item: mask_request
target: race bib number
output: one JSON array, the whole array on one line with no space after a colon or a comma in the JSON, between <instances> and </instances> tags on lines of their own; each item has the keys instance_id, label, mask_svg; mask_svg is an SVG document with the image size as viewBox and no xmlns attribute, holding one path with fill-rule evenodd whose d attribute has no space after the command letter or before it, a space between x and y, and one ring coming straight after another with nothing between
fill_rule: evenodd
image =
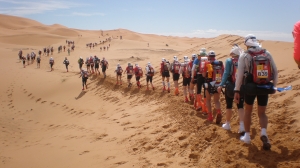
<instances>
[{"instance_id":1,"label":"race bib number","mask_svg":"<svg viewBox=\"0 0 300 168\"><path fill-rule=\"evenodd\" d=\"M178 71L179 70L179 66L175 66L175 70Z\"/></svg>"},{"instance_id":2,"label":"race bib number","mask_svg":"<svg viewBox=\"0 0 300 168\"><path fill-rule=\"evenodd\" d=\"M267 78L268 76L268 72L269 74L268 70L265 70L263 66L264 65L257 65L257 77L260 78Z\"/></svg>"},{"instance_id":3,"label":"race bib number","mask_svg":"<svg viewBox=\"0 0 300 168\"><path fill-rule=\"evenodd\" d=\"M220 83L222 79L221 74L216 74L216 83Z\"/></svg>"}]
</instances>

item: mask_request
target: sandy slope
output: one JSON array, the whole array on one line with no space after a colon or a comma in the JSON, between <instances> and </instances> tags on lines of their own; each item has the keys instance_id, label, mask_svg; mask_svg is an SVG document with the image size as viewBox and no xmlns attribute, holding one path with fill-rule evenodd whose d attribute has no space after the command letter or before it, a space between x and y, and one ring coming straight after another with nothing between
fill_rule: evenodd
<instances>
[{"instance_id":1,"label":"sandy slope","mask_svg":"<svg viewBox=\"0 0 300 168\"><path fill-rule=\"evenodd\" d=\"M252 145L244 145L239 141L237 116L235 114L232 121L232 132L224 131L219 125L208 123L205 116L196 112L191 105L183 103L183 96L176 97L171 93L161 93L161 79L157 74L154 79L157 90L153 91L146 91L144 86L140 91L135 87L129 89L124 86L116 86L113 71L117 62L124 66L129 62L138 63L144 67L149 60L157 69L162 57L170 59L175 55L181 57L198 52L200 48L205 47L216 51L217 57L223 60L227 58L231 45L235 43L242 44L243 38L236 36L224 35L211 39L188 38L170 37L135 33L124 29L105 31L101 37L101 31L90 31L70 29L60 25L46 26L34 21L22 18L0 15L1 20L10 20L10 22L1 22L0 27L0 75L1 79L0 96L0 167L8 168L21 167L70 167L74 168L91 167L266 167L299 167L299 136L300 129L298 109L300 83L299 79L300 73L291 57L293 47L292 43L269 41L263 41L263 46L273 54L280 72L280 86L294 85L293 91L271 95L268 108L269 124L268 134L273 146L271 151L267 152L261 149L261 143L259 139L260 129L258 125L257 115L254 113L251 133ZM48 57L42 56L41 68L37 69L35 64L23 68L17 57L18 50L22 48L25 54L32 51L37 51L47 46L53 46L55 50L58 45L64 45L66 39L75 41L75 51L68 57L66 52L60 53L54 52L55 64L53 72L49 72ZM95 54L108 59L110 64L108 78L104 79L102 75L89 77L87 91L81 91L81 79L79 78L77 60L79 56L87 57ZM109 51L100 51L99 47L92 49L86 48L85 43L102 41L109 37L113 37ZM70 72L66 73L63 63L64 56L70 60ZM225 110L225 102L222 96L222 109ZM119 35L123 35L123 40L117 39Z\"/></svg>"}]
</instances>

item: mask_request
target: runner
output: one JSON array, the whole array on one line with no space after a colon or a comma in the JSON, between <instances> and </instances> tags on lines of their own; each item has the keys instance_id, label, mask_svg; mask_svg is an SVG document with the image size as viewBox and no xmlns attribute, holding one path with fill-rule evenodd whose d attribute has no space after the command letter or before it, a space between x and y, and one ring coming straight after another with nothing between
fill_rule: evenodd
<instances>
[{"instance_id":1,"label":"runner","mask_svg":"<svg viewBox=\"0 0 300 168\"><path fill-rule=\"evenodd\" d=\"M155 74L155 71L153 67L149 61L145 69L146 75L146 77L147 89L145 90L149 90L149 81L151 85L153 90L155 89L152 82L154 74Z\"/></svg>"},{"instance_id":2,"label":"runner","mask_svg":"<svg viewBox=\"0 0 300 168\"><path fill-rule=\"evenodd\" d=\"M85 65L86 63L87 71L90 73L91 72L90 67L91 66L90 63L89 57L87 57L86 60Z\"/></svg>"},{"instance_id":3,"label":"runner","mask_svg":"<svg viewBox=\"0 0 300 168\"><path fill-rule=\"evenodd\" d=\"M173 58L174 60L172 64L171 62L170 71L172 73L174 85L175 88L174 93L175 95L179 95L179 91L178 87L179 87L178 81L180 76L179 69L180 71L180 65L181 65L179 61L178 60L177 56L174 56Z\"/></svg>"},{"instance_id":4,"label":"runner","mask_svg":"<svg viewBox=\"0 0 300 168\"><path fill-rule=\"evenodd\" d=\"M230 53L231 58L226 59L225 65L225 69L224 73L222 77L222 82L221 82L219 87L218 88L218 92L221 92L222 87L225 87L225 91L226 109L226 122L221 126L226 130L231 130L230 122L232 114L232 110L234 94L234 88L237 71L239 57L240 55L243 51L238 45L234 45L231 50ZM244 106L243 108L244 102L244 96L242 93L241 96L239 103L237 104L238 114L240 122L239 133L243 136L245 132L244 125Z\"/></svg>"},{"instance_id":5,"label":"runner","mask_svg":"<svg viewBox=\"0 0 300 168\"><path fill-rule=\"evenodd\" d=\"M95 70L96 76L98 71L99 75L100 75L99 67L100 61L100 60L95 54L94 58Z\"/></svg>"},{"instance_id":6,"label":"runner","mask_svg":"<svg viewBox=\"0 0 300 168\"><path fill-rule=\"evenodd\" d=\"M122 76L123 70L119 63L118 63L115 71L116 75L116 79L117 79L116 85L120 84L121 86L122 84Z\"/></svg>"},{"instance_id":7,"label":"runner","mask_svg":"<svg viewBox=\"0 0 300 168\"><path fill-rule=\"evenodd\" d=\"M37 58L37 68L40 68L41 55L40 54Z\"/></svg>"},{"instance_id":8,"label":"runner","mask_svg":"<svg viewBox=\"0 0 300 168\"><path fill-rule=\"evenodd\" d=\"M87 83L88 75L88 71L86 71L83 69L81 69L80 77L78 78L82 77L82 88L83 86L82 90L84 90L84 85L87 90Z\"/></svg>"},{"instance_id":9,"label":"runner","mask_svg":"<svg viewBox=\"0 0 300 168\"><path fill-rule=\"evenodd\" d=\"M107 70L109 65L106 59L105 58L104 56L101 62L102 73L103 73L105 79L106 77L106 70Z\"/></svg>"},{"instance_id":10,"label":"runner","mask_svg":"<svg viewBox=\"0 0 300 168\"><path fill-rule=\"evenodd\" d=\"M259 122L261 129L261 133L260 137L263 143L263 148L268 151L271 147L267 134L266 130L267 130L268 119L266 115L266 109L268 102L269 94L273 94L277 91L272 87L276 87L278 79L278 73L276 65L271 55L267 50L263 49L259 43L254 35L250 34L245 37L244 43L248 49L239 57L237 77L235 84L235 92L234 99L237 104L240 100L241 95L239 94L245 71L247 71L245 87L245 115L244 119L245 131L245 135L241 137L241 141L245 143L250 143L250 130L252 111L255 98L257 98L257 107ZM273 80L273 83L269 82Z\"/></svg>"},{"instance_id":11,"label":"runner","mask_svg":"<svg viewBox=\"0 0 300 168\"><path fill-rule=\"evenodd\" d=\"M170 93L170 84L169 80L170 76L169 69L170 65L169 61L168 61L164 58L162 58L162 61L160 69L160 73L162 77L163 92L164 91L166 90L165 83L165 79L166 77L166 81L168 85L168 93Z\"/></svg>"},{"instance_id":12,"label":"runner","mask_svg":"<svg viewBox=\"0 0 300 168\"><path fill-rule=\"evenodd\" d=\"M64 64L65 64L67 72L68 72L69 61L66 56L65 59L63 63Z\"/></svg>"},{"instance_id":13,"label":"runner","mask_svg":"<svg viewBox=\"0 0 300 168\"><path fill-rule=\"evenodd\" d=\"M26 66L26 62L25 64L26 60L26 57L24 56L22 56L23 67L25 68Z\"/></svg>"},{"instance_id":14,"label":"runner","mask_svg":"<svg viewBox=\"0 0 300 168\"><path fill-rule=\"evenodd\" d=\"M94 71L94 61L93 56L90 56L89 60L91 68L91 72L93 75Z\"/></svg>"},{"instance_id":15,"label":"runner","mask_svg":"<svg viewBox=\"0 0 300 168\"><path fill-rule=\"evenodd\" d=\"M41 58L42 51L40 49L38 53L39 55Z\"/></svg>"},{"instance_id":16,"label":"runner","mask_svg":"<svg viewBox=\"0 0 300 168\"><path fill-rule=\"evenodd\" d=\"M19 60L21 61L23 57L23 55L21 54L23 54L22 50L19 50L18 57L19 55Z\"/></svg>"},{"instance_id":17,"label":"runner","mask_svg":"<svg viewBox=\"0 0 300 168\"><path fill-rule=\"evenodd\" d=\"M65 53L65 51L66 46L65 45L63 47Z\"/></svg>"},{"instance_id":18,"label":"runner","mask_svg":"<svg viewBox=\"0 0 300 168\"><path fill-rule=\"evenodd\" d=\"M131 80L134 73L134 69L131 63L128 63L128 65L125 70L124 73L124 74L127 73L127 77L128 87L129 89L132 85Z\"/></svg>"},{"instance_id":19,"label":"runner","mask_svg":"<svg viewBox=\"0 0 300 168\"><path fill-rule=\"evenodd\" d=\"M52 56L49 60L49 65L50 63L51 72L53 70L54 60Z\"/></svg>"},{"instance_id":20,"label":"runner","mask_svg":"<svg viewBox=\"0 0 300 168\"><path fill-rule=\"evenodd\" d=\"M190 96L191 103L192 103L196 104L194 103L195 101L195 96L196 98L195 94L197 93L197 89L195 93L195 86L197 83L197 73L195 71L196 69L192 70L191 71L191 76L190 89L189 98ZM192 54L192 60L189 62L189 66L192 67L193 67L193 63L197 57L197 55L196 54Z\"/></svg>"},{"instance_id":21,"label":"runner","mask_svg":"<svg viewBox=\"0 0 300 168\"><path fill-rule=\"evenodd\" d=\"M84 61L82 57L79 57L78 63L79 65L80 72L81 72L83 64L84 64Z\"/></svg>"},{"instance_id":22,"label":"runner","mask_svg":"<svg viewBox=\"0 0 300 168\"><path fill-rule=\"evenodd\" d=\"M224 70L223 62L215 59L216 55L214 51L210 51L208 54L208 60L210 63L207 67L207 72L205 69L206 75L205 82L204 84L206 100L206 104L208 115L208 121L213 121L211 97L215 98L214 99L215 109L217 114L216 119L216 124L220 124L222 117L220 99L220 92L217 91L217 87L221 84L222 77Z\"/></svg>"},{"instance_id":23,"label":"runner","mask_svg":"<svg viewBox=\"0 0 300 168\"><path fill-rule=\"evenodd\" d=\"M27 65L29 65L30 61L30 56L28 52L27 57Z\"/></svg>"},{"instance_id":24,"label":"runner","mask_svg":"<svg viewBox=\"0 0 300 168\"><path fill-rule=\"evenodd\" d=\"M142 76L143 78L143 72L141 66L140 68L138 64L135 64L134 73L135 71L136 82L139 89L141 88L141 86L140 81L139 81Z\"/></svg>"},{"instance_id":25,"label":"runner","mask_svg":"<svg viewBox=\"0 0 300 168\"><path fill-rule=\"evenodd\" d=\"M184 56L184 62L182 63L180 67L179 74L182 74L183 80L183 91L185 99L184 102L189 102L188 95L189 92L190 94L190 86L189 88L191 81L191 72L192 68L189 64L190 60L189 60L188 56Z\"/></svg>"},{"instance_id":26,"label":"runner","mask_svg":"<svg viewBox=\"0 0 300 168\"><path fill-rule=\"evenodd\" d=\"M31 55L31 64L33 64L36 56L36 55L32 50L30 57Z\"/></svg>"},{"instance_id":27,"label":"runner","mask_svg":"<svg viewBox=\"0 0 300 168\"><path fill-rule=\"evenodd\" d=\"M197 76L196 80L197 82L197 95L194 102L194 106L196 110L200 110L201 109L203 114L207 114L206 99L205 92L204 94L204 98L202 101L202 96L201 94L203 85L205 81L206 71L206 66L208 66L204 63L208 60L206 50L205 48L202 48L199 53L197 58L195 59L193 63L192 74L192 81L195 80L195 76Z\"/></svg>"}]
</instances>

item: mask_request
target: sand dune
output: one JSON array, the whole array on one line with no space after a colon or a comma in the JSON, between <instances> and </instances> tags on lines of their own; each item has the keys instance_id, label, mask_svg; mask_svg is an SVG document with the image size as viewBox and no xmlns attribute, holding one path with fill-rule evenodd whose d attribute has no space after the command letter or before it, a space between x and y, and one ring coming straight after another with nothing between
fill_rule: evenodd
<instances>
[{"instance_id":1,"label":"sand dune","mask_svg":"<svg viewBox=\"0 0 300 168\"><path fill-rule=\"evenodd\" d=\"M70 29L60 25L52 25L48 26L28 19L4 15L0 15L1 20L0 27L0 74L1 78L0 97L0 167L6 168L25 167L70 167L74 168L91 167L220 167L299 167L300 161L299 157L300 153L299 138L300 127L298 110L299 106L300 73L292 59L293 43L274 41L263 41L263 46L269 50L274 57L280 72L279 87L293 85L293 90L275 94L270 97L267 113L269 118L268 134L272 145L271 151L264 151L259 137L260 131L256 112L253 116L251 135L252 141L251 145L246 145L239 141L238 128L238 118L235 110L231 125L233 130L229 132L222 129L220 125L206 122L206 117L194 110L193 106L183 102L183 97L181 89L178 97L172 93L161 92L161 79L157 73L154 78L155 91L145 91L145 77L141 79L143 87L140 91L135 85L130 89L126 87L125 77L123 76L123 86L115 85L115 75L113 71L118 62L125 68L128 62L136 63L144 67L149 60L157 70L162 57L171 60L175 54L182 60L185 55L189 56L193 53L198 53L200 48L204 47L217 53L217 59L225 60L231 47L234 43L243 44L243 38L235 35L224 35L209 39L199 38L185 38L136 33L125 29L109 30L103 31L103 37L100 31ZM85 57L95 55L106 58L109 62L108 76L105 80L102 75L98 76L91 76L88 81L88 88L85 92L81 90L81 83L77 61L79 56ZM35 63L23 68L17 57L18 50L23 49L24 54L41 49L48 46L53 46L55 50L52 56L55 60L54 71L50 72L47 56L42 56L41 68L37 69ZM66 45L65 40L71 40L75 42L76 49L69 57L67 52L57 53L56 49L60 45ZM112 36L111 41L91 49L86 47L86 43L102 41ZM68 74L62 62L66 56L71 61ZM110 45L109 51L100 51L100 47ZM221 97L222 111L225 112L225 99ZM122 41L118 38L123 35ZM11 22L1 22L7 20Z\"/></svg>"}]
</instances>

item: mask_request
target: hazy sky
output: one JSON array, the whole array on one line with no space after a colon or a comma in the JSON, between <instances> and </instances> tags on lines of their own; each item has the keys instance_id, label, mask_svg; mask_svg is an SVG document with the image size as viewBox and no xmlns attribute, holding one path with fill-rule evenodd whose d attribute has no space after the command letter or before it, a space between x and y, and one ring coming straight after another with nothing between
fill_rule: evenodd
<instances>
[{"instance_id":1,"label":"hazy sky","mask_svg":"<svg viewBox=\"0 0 300 168\"><path fill-rule=\"evenodd\" d=\"M24 17L32 19L48 25L58 23L71 28L100 30L108 30L122 28L141 33L195 37L214 37L223 34L235 34L244 36L250 33L255 34L258 39L285 41L293 41L291 32L295 23L300 20L300 0L252 0L248 1L240 0L144 0L90 0L86 1L78 0L45 0L41 1L35 0L0 0L0 13Z\"/></svg>"}]
</instances>

